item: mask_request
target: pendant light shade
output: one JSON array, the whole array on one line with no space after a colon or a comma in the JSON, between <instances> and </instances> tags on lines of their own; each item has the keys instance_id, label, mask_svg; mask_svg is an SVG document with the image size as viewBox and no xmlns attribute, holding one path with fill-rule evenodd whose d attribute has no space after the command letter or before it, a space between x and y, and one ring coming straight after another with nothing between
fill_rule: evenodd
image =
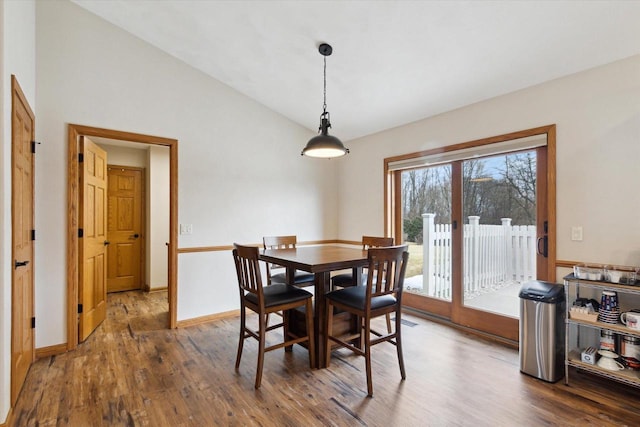
<instances>
[{"instance_id":1,"label":"pendant light shade","mask_svg":"<svg viewBox=\"0 0 640 427\"><path fill-rule=\"evenodd\" d=\"M337 137L329 135L328 130L331 126L329 113L326 109L326 57L332 54L332 47L326 43L319 46L319 53L324 56L324 96L323 111L320 117L319 135L310 139L301 154L310 157L329 158L340 157L350 152Z\"/></svg>"}]
</instances>

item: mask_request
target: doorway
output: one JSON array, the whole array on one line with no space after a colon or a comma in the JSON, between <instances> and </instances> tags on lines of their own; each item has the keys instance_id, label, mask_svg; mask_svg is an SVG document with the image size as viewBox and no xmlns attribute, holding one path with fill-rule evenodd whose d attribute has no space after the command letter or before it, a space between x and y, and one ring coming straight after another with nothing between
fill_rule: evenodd
<instances>
[{"instance_id":1,"label":"doorway","mask_svg":"<svg viewBox=\"0 0 640 427\"><path fill-rule=\"evenodd\" d=\"M68 200L69 211L68 218L68 263L67 267L68 279L67 299L68 303L67 313L68 319L67 323L68 349L75 349L78 344L78 331L79 315L78 311L79 275L78 232L80 200L79 179L78 145L79 137L84 136L120 141L136 145L144 144L152 146L163 146L169 148L169 199L168 214L169 218L168 259L168 307L169 315L168 328L175 328L177 321L177 302L176 298L177 284L177 203L178 199L177 188L177 140L168 138L69 124L68 129Z\"/></svg>"},{"instance_id":2,"label":"doorway","mask_svg":"<svg viewBox=\"0 0 640 427\"><path fill-rule=\"evenodd\" d=\"M555 126L548 126L385 160L387 205L385 209L388 229L397 240L409 245L411 258L405 281L403 304L461 325L514 341L518 341L519 289L522 283L529 280L555 280L555 188L548 183L555 183Z\"/></svg>"}]
</instances>

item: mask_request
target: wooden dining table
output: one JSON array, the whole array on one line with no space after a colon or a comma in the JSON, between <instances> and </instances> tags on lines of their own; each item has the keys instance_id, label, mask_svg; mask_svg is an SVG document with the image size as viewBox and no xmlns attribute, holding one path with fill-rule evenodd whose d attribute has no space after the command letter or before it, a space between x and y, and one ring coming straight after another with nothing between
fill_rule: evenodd
<instances>
[{"instance_id":1,"label":"wooden dining table","mask_svg":"<svg viewBox=\"0 0 640 427\"><path fill-rule=\"evenodd\" d=\"M324 345L325 295L330 289L330 273L337 270L352 269L355 283L360 283L362 276L362 268L368 264L368 251L360 248L353 248L335 245L322 245L320 246L304 246L291 249L278 249L262 250L259 256L260 260L286 267L286 279L288 284L293 284L295 270L300 270L314 274L314 336L317 366L321 368L326 367L326 353Z\"/></svg>"}]
</instances>

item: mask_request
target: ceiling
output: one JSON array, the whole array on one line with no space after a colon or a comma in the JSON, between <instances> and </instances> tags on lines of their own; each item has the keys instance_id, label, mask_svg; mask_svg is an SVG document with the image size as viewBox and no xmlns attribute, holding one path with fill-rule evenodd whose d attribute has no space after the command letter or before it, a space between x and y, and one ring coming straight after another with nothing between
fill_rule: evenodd
<instances>
[{"instance_id":1,"label":"ceiling","mask_svg":"<svg viewBox=\"0 0 640 427\"><path fill-rule=\"evenodd\" d=\"M72 0L83 7L312 131L317 131L323 100L323 58L316 49L323 41L333 45L333 54L327 58L327 109L331 113L332 133L345 141L388 129L640 53L640 1L272 1Z\"/></svg>"}]
</instances>

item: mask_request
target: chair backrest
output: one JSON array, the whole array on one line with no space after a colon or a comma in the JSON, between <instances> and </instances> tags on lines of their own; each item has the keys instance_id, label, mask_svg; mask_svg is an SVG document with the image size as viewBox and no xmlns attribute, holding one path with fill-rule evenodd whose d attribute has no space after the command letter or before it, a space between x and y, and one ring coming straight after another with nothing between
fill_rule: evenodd
<instances>
[{"instance_id":1,"label":"chair backrest","mask_svg":"<svg viewBox=\"0 0 640 427\"><path fill-rule=\"evenodd\" d=\"M362 239L363 250L367 250L371 248L386 247L393 246L393 237L385 237L367 236L363 236Z\"/></svg>"},{"instance_id":2,"label":"chair backrest","mask_svg":"<svg viewBox=\"0 0 640 427\"><path fill-rule=\"evenodd\" d=\"M293 235L289 236L267 236L263 237L263 243L264 249L274 250L283 249L295 249L297 242L297 236ZM272 270L280 271L285 268L277 264L270 263L266 263L268 284L271 284Z\"/></svg>"},{"instance_id":3,"label":"chair backrest","mask_svg":"<svg viewBox=\"0 0 640 427\"><path fill-rule=\"evenodd\" d=\"M259 305L262 305L263 299L262 280L259 261L259 251L258 247L252 246L245 246L234 243L233 255L236 269L241 301L247 292L255 294L258 299Z\"/></svg>"},{"instance_id":4,"label":"chair backrest","mask_svg":"<svg viewBox=\"0 0 640 427\"><path fill-rule=\"evenodd\" d=\"M294 235L290 236L267 236L263 237L263 243L264 249L281 249L296 248L297 241L297 237Z\"/></svg>"},{"instance_id":5,"label":"chair backrest","mask_svg":"<svg viewBox=\"0 0 640 427\"><path fill-rule=\"evenodd\" d=\"M367 293L368 299L384 295L395 294L396 299L400 302L409 253L405 244L400 246L394 246L378 248L372 248L368 250L368 260Z\"/></svg>"}]
</instances>

